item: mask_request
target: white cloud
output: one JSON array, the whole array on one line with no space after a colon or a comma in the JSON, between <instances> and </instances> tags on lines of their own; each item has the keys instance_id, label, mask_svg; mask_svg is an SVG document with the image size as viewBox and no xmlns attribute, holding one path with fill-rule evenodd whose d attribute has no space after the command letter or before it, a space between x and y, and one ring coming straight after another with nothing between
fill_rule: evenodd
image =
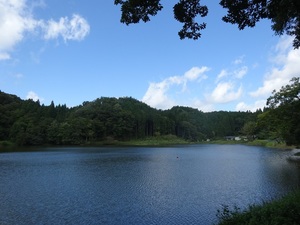
<instances>
[{"instance_id":1,"label":"white cloud","mask_svg":"<svg viewBox=\"0 0 300 225\"><path fill-rule=\"evenodd\" d=\"M38 96L35 92L31 91L29 91L26 97L26 99L32 99L34 101L38 101L39 99L40 102L44 101L44 99Z\"/></svg>"},{"instance_id":2,"label":"white cloud","mask_svg":"<svg viewBox=\"0 0 300 225\"><path fill-rule=\"evenodd\" d=\"M189 81L193 81L198 79L201 75L201 80L204 79L206 79L206 76L202 74L206 72L210 69L206 67L200 67L202 68L196 67L194 67L192 68L184 74L183 79L185 79Z\"/></svg>"},{"instance_id":3,"label":"white cloud","mask_svg":"<svg viewBox=\"0 0 300 225\"><path fill-rule=\"evenodd\" d=\"M243 84L245 76L248 74L251 67L243 63L243 56L237 60L233 61L232 65L228 68L223 69L211 79L208 79L206 83L201 83L201 89L199 85L196 90L202 90L195 95L194 87L188 82L194 82L207 78L204 72L208 70L206 67L199 68L197 67L193 68L181 76L175 76L167 78L160 82L156 83L151 83L143 99L143 101L152 106L157 108L166 109L176 105L183 105L191 107L195 107L203 111L211 111L220 108L220 104L239 102L234 109L238 111L255 111L258 109L263 109L266 105L266 98L269 97L274 89L278 90L289 82L291 78L300 76L300 50L296 50L292 49L292 38L286 37L280 39L279 43L272 51L272 56L270 59L270 67L265 74L264 79L260 86L253 91L247 93L249 98L244 100L244 92L254 84ZM173 91L178 87L182 90L178 92ZM210 86L213 82L214 78L215 87Z\"/></svg>"},{"instance_id":4,"label":"white cloud","mask_svg":"<svg viewBox=\"0 0 300 225\"><path fill-rule=\"evenodd\" d=\"M11 58L10 54L13 50L15 46L23 40L26 33L34 33L41 29L45 34L41 36L47 39L59 38L57 37L61 36L65 41L70 40L82 40L89 32L90 28L88 22L82 17L76 14L74 14L70 20L68 17L64 17L60 18L59 23L52 20L47 21L35 19L32 13L31 9L29 9L28 4L26 0L0 0L0 60L7 60Z\"/></svg>"},{"instance_id":5,"label":"white cloud","mask_svg":"<svg viewBox=\"0 0 300 225\"><path fill-rule=\"evenodd\" d=\"M195 81L200 82L203 80L207 79L207 77L204 73L207 71L209 71L209 68L205 67L200 67L202 68L196 67L194 67L185 73L183 77L177 76L179 79L179 83L176 84L180 84L183 83L183 87L182 90L183 92L187 91L187 82Z\"/></svg>"},{"instance_id":6,"label":"white cloud","mask_svg":"<svg viewBox=\"0 0 300 225\"><path fill-rule=\"evenodd\" d=\"M217 103L226 103L239 99L241 96L243 91L241 85L236 91L234 84L231 82L220 82L210 95L207 96L207 100L210 102Z\"/></svg>"},{"instance_id":7,"label":"white cloud","mask_svg":"<svg viewBox=\"0 0 300 225\"><path fill-rule=\"evenodd\" d=\"M224 69L222 69L220 73L217 75L216 82L217 83L222 79L226 78L237 79L241 79L246 75L248 71L248 67L247 66L243 66L239 68L234 70Z\"/></svg>"},{"instance_id":8,"label":"white cloud","mask_svg":"<svg viewBox=\"0 0 300 225\"><path fill-rule=\"evenodd\" d=\"M233 72L235 78L240 79L244 77L247 73L248 71L248 67L246 66L244 66L238 69Z\"/></svg>"},{"instance_id":9,"label":"white cloud","mask_svg":"<svg viewBox=\"0 0 300 225\"><path fill-rule=\"evenodd\" d=\"M249 111L247 110L254 112L259 109L263 109L266 105L266 100L260 100L256 101L252 104L247 104L244 102L242 102L238 103L235 109L237 111Z\"/></svg>"},{"instance_id":10,"label":"white cloud","mask_svg":"<svg viewBox=\"0 0 300 225\"><path fill-rule=\"evenodd\" d=\"M250 93L250 96L255 97L266 97L270 95L274 89L279 90L283 86L289 83L290 79L293 77L300 77L300 49L296 50L292 49L292 43L293 37L283 37L280 41L276 47L271 60L273 64L272 68L268 71L264 77L263 85L256 90Z\"/></svg>"},{"instance_id":11,"label":"white cloud","mask_svg":"<svg viewBox=\"0 0 300 225\"><path fill-rule=\"evenodd\" d=\"M0 61L3 60L7 60L11 58L9 54L7 53L1 53L0 51Z\"/></svg>"},{"instance_id":12,"label":"white cloud","mask_svg":"<svg viewBox=\"0 0 300 225\"><path fill-rule=\"evenodd\" d=\"M44 26L45 33L44 38L47 39L55 39L59 37L60 36L65 40L63 41L74 40L83 40L90 30L90 27L88 23L84 18L77 14L73 14L72 19L70 19L67 17L63 17L57 22L51 19L51 20L46 22Z\"/></svg>"},{"instance_id":13,"label":"white cloud","mask_svg":"<svg viewBox=\"0 0 300 225\"><path fill-rule=\"evenodd\" d=\"M153 107L161 109L167 109L175 105L177 105L169 93L170 90L173 85L182 85L182 92L185 92L187 89L187 83L190 82L195 82L193 81L199 82L203 79L206 79L207 77L204 73L208 71L210 69L206 67L193 67L182 76L175 76L169 77L160 82L156 83L154 82L150 83L148 89L142 99L142 101Z\"/></svg>"},{"instance_id":14,"label":"white cloud","mask_svg":"<svg viewBox=\"0 0 300 225\"><path fill-rule=\"evenodd\" d=\"M176 103L170 99L166 94L168 90L170 85L167 80L165 80L159 83L150 83L150 84L146 93L142 99L142 101L153 107L161 109L167 109L171 107Z\"/></svg>"},{"instance_id":15,"label":"white cloud","mask_svg":"<svg viewBox=\"0 0 300 225\"><path fill-rule=\"evenodd\" d=\"M211 103L207 103L209 102L202 101L198 99L194 99L190 107L197 108L202 111L205 112L210 112L215 110L214 105Z\"/></svg>"},{"instance_id":16,"label":"white cloud","mask_svg":"<svg viewBox=\"0 0 300 225\"><path fill-rule=\"evenodd\" d=\"M3 60L11 58L7 51L12 49L16 43L23 39L23 34L26 29L27 31L26 25L30 19L27 15L26 19L22 17L25 13L25 1L21 0L0 0L0 31L1 29L0 36L0 54L2 55L1 59Z\"/></svg>"},{"instance_id":17,"label":"white cloud","mask_svg":"<svg viewBox=\"0 0 300 225\"><path fill-rule=\"evenodd\" d=\"M234 65L238 65L243 63L244 59L245 56L243 56L245 55L241 56L235 60L233 62Z\"/></svg>"},{"instance_id":18,"label":"white cloud","mask_svg":"<svg viewBox=\"0 0 300 225\"><path fill-rule=\"evenodd\" d=\"M217 82L221 79L228 76L230 74L226 71L228 70L222 69L220 73L218 74L217 78Z\"/></svg>"}]
</instances>

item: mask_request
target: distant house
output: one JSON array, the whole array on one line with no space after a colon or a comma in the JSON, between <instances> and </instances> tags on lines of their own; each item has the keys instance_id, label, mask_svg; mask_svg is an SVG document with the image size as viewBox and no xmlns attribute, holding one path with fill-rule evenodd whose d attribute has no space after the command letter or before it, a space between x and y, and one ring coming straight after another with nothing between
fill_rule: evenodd
<instances>
[{"instance_id":1,"label":"distant house","mask_svg":"<svg viewBox=\"0 0 300 225\"><path fill-rule=\"evenodd\" d=\"M235 140L235 136L225 136L225 139L228 140Z\"/></svg>"},{"instance_id":2,"label":"distant house","mask_svg":"<svg viewBox=\"0 0 300 225\"><path fill-rule=\"evenodd\" d=\"M241 137L235 137L234 141L235 140L236 141L240 141L241 139Z\"/></svg>"},{"instance_id":3,"label":"distant house","mask_svg":"<svg viewBox=\"0 0 300 225\"><path fill-rule=\"evenodd\" d=\"M237 136L225 136L225 139L228 141L232 140L233 141L240 141L241 139L241 137Z\"/></svg>"}]
</instances>

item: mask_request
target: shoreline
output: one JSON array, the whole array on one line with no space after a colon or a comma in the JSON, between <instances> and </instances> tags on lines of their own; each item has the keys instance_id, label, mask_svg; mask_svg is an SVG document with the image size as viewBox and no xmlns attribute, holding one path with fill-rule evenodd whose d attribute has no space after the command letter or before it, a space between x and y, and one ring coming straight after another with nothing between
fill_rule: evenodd
<instances>
[{"instance_id":1,"label":"shoreline","mask_svg":"<svg viewBox=\"0 0 300 225\"><path fill-rule=\"evenodd\" d=\"M90 142L81 144L73 145L72 144L66 145L54 145L48 144L36 146L19 146L14 143L6 141L0 142L0 152L4 152L11 151L18 149L33 149L43 147L96 147L165 147L177 145L207 144L233 145L237 145L238 144L242 145L255 146L259 146L269 148L279 149L286 150L290 150L291 154L289 155L289 159L294 160L300 161L300 151L297 147L293 146L288 146L283 143L278 143L274 141L263 140L245 141L230 141L219 139L220 140L202 141L189 141L170 135L172 136L148 137L150 138L132 140L126 141L112 140L108 140L96 142ZM294 155L298 153L299 155Z\"/></svg>"}]
</instances>

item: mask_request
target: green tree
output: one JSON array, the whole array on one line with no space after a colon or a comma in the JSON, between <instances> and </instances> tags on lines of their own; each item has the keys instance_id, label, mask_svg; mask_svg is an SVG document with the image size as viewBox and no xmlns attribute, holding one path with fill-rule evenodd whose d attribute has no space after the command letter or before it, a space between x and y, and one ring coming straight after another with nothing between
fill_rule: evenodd
<instances>
[{"instance_id":1,"label":"green tree","mask_svg":"<svg viewBox=\"0 0 300 225\"><path fill-rule=\"evenodd\" d=\"M60 132L60 124L55 120L50 124L49 125L47 129L47 141L49 144L53 144L57 145L62 144L62 134Z\"/></svg>"},{"instance_id":2,"label":"green tree","mask_svg":"<svg viewBox=\"0 0 300 225\"><path fill-rule=\"evenodd\" d=\"M17 112L21 107L20 108L21 103L21 99L14 95L7 94L3 92L0 91L0 141L7 140L9 140L9 137L10 129L17 117Z\"/></svg>"},{"instance_id":3,"label":"green tree","mask_svg":"<svg viewBox=\"0 0 300 225\"><path fill-rule=\"evenodd\" d=\"M300 96L300 86L299 77L295 77L290 80L290 82L292 83L285 86L283 86L277 93L275 89L272 93L273 95L268 98L267 101L267 105L272 109L274 109L280 106L286 106L297 105L299 104Z\"/></svg>"},{"instance_id":4,"label":"green tree","mask_svg":"<svg viewBox=\"0 0 300 225\"><path fill-rule=\"evenodd\" d=\"M10 129L10 139L14 141L17 144L21 146L21 145L25 145L29 143L27 143L26 131L27 127L27 123L19 120L15 122Z\"/></svg>"},{"instance_id":5,"label":"green tree","mask_svg":"<svg viewBox=\"0 0 300 225\"><path fill-rule=\"evenodd\" d=\"M295 77L290 80L291 84L284 86L278 91L273 91L272 95L267 100L267 104L269 108L261 117L263 117L263 122L268 124L272 129L274 131L278 134L279 138L283 138L288 145L300 144L300 86L299 77ZM264 122L267 120L269 122Z\"/></svg>"},{"instance_id":6,"label":"green tree","mask_svg":"<svg viewBox=\"0 0 300 225\"><path fill-rule=\"evenodd\" d=\"M294 48L300 48L300 0L221 0L220 5L227 10L227 15L223 16L223 21L228 23L237 24L239 29L242 30L246 27L254 27L259 20L263 19L269 19L272 23L272 28L276 35L281 35L285 33L294 37ZM181 39L187 38L196 40L201 37L201 31L207 27L205 22L198 23L196 18L207 16L209 10L207 6L200 3L200 0L178 0L178 3L175 4L173 8L174 18L181 23L183 23L183 27L178 33ZM134 23L139 23L141 20L145 22L150 21L150 16L154 16L163 9L163 7L160 0L115 0L113 4L121 5L121 22L127 25Z\"/></svg>"},{"instance_id":7,"label":"green tree","mask_svg":"<svg viewBox=\"0 0 300 225\"><path fill-rule=\"evenodd\" d=\"M241 133L247 136L248 139L252 140L254 139L256 134L257 134L258 128L256 122L253 121L249 121L245 123L241 130Z\"/></svg>"},{"instance_id":8,"label":"green tree","mask_svg":"<svg viewBox=\"0 0 300 225\"><path fill-rule=\"evenodd\" d=\"M228 10L227 15L223 17L223 21L228 23L237 24L239 29L242 30L246 27L254 27L259 20L263 19L270 19L272 23L272 29L276 35L281 35L285 33L295 37L293 44L294 48L300 48L300 0L221 0L220 3L222 6Z\"/></svg>"}]
</instances>

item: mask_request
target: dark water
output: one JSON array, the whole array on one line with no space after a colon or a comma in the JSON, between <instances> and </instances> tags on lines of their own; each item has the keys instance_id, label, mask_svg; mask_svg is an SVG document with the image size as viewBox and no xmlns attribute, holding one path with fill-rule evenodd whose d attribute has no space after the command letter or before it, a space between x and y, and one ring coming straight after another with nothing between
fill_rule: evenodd
<instances>
[{"instance_id":1,"label":"dark water","mask_svg":"<svg viewBox=\"0 0 300 225\"><path fill-rule=\"evenodd\" d=\"M142 224L213 224L217 222L216 213L222 204L244 208L249 204L258 203L278 197L298 187L300 183L300 169L297 164L289 163L285 158L287 152L279 150L235 145L194 145L188 146L161 148L47 148L40 151L28 152L4 153L0 154L0 224Z\"/></svg>"}]
</instances>

